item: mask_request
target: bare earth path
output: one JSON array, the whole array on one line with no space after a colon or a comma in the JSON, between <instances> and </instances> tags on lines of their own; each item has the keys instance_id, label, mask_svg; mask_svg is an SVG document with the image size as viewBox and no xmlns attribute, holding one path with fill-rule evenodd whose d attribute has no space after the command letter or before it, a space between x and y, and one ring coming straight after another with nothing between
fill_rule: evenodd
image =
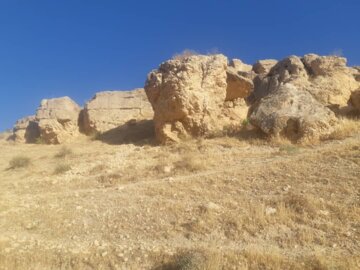
<instances>
[{"instance_id":1,"label":"bare earth path","mask_svg":"<svg viewBox=\"0 0 360 270\"><path fill-rule=\"evenodd\" d=\"M230 137L189 142L177 146L127 145L111 145L82 138L66 146L69 151L59 157L54 156L63 150L63 146L27 145L16 145L0 142L0 269L176 269L164 266L175 259L177 254L188 251L212 255L223 269L360 269L360 137L356 136L342 141L332 141L313 147L288 146L267 146L263 144L249 144ZM19 155L28 157L32 160L28 168L9 169L9 161ZM60 165L65 169L55 174Z\"/></svg>"}]
</instances>

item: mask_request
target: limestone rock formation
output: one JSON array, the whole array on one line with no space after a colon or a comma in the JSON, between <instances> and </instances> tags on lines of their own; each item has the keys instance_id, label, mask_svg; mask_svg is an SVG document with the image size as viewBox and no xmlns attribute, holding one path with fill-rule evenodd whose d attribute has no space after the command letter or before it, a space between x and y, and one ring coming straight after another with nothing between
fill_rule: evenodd
<instances>
[{"instance_id":1,"label":"limestone rock formation","mask_svg":"<svg viewBox=\"0 0 360 270\"><path fill-rule=\"evenodd\" d=\"M302 58L295 56L291 56L282 60L272 67L267 76L258 76L254 81L254 90L251 102L258 100L277 89L281 84L290 83L294 85L299 89L309 92L315 99L324 105L329 107L336 108L347 106L347 103L350 97L351 92L359 87L359 83L354 78L352 69L346 66L346 59L341 57L333 56L320 56L313 54L308 54Z\"/></svg>"},{"instance_id":2,"label":"limestone rock formation","mask_svg":"<svg viewBox=\"0 0 360 270\"><path fill-rule=\"evenodd\" d=\"M226 97L226 101L229 101L240 98L244 98L248 97L251 93L253 89L253 82L252 80L241 75L231 68L227 68L227 84Z\"/></svg>"},{"instance_id":3,"label":"limestone rock formation","mask_svg":"<svg viewBox=\"0 0 360 270\"><path fill-rule=\"evenodd\" d=\"M120 126L131 120L141 120L152 119L153 115L153 111L151 105L147 99L144 89L138 89L131 91L106 91L97 93L91 100L86 103L83 113L82 130L87 134L107 132Z\"/></svg>"},{"instance_id":4,"label":"limestone rock formation","mask_svg":"<svg viewBox=\"0 0 360 270\"><path fill-rule=\"evenodd\" d=\"M236 71L241 72L251 72L252 70L252 66L247 64L243 62L239 59L232 59L229 64L229 67L231 67L235 69Z\"/></svg>"},{"instance_id":5,"label":"limestone rock formation","mask_svg":"<svg viewBox=\"0 0 360 270\"><path fill-rule=\"evenodd\" d=\"M68 97L60 97L62 98L46 99L42 100L40 106L37 111L36 116L36 121L38 122L40 133L40 138L44 143L51 144L57 144L62 143L75 136L79 135L78 121L79 115L81 108L73 100Z\"/></svg>"},{"instance_id":6,"label":"limestone rock formation","mask_svg":"<svg viewBox=\"0 0 360 270\"><path fill-rule=\"evenodd\" d=\"M353 67L353 74L356 81L360 82L360 66L357 66Z\"/></svg>"},{"instance_id":7,"label":"limestone rock formation","mask_svg":"<svg viewBox=\"0 0 360 270\"><path fill-rule=\"evenodd\" d=\"M359 89L353 92L352 93L349 101L350 105L352 105L359 113L360 111L360 87Z\"/></svg>"},{"instance_id":8,"label":"limestone rock formation","mask_svg":"<svg viewBox=\"0 0 360 270\"><path fill-rule=\"evenodd\" d=\"M180 59L175 59L167 61L161 64L159 68L149 73L145 86L145 90L149 100L154 110L154 115L155 131L157 138L160 142L173 141L177 141L183 137L192 136L203 136L222 129L226 125L230 123L232 118L228 117L231 113L236 114L236 99L246 97L252 90L252 82L246 78L239 75L234 71L229 70L227 58L222 55L195 55ZM227 102L231 103L226 109L224 105Z\"/></svg>"},{"instance_id":9,"label":"limestone rock formation","mask_svg":"<svg viewBox=\"0 0 360 270\"><path fill-rule=\"evenodd\" d=\"M252 124L260 129L265 133L271 136L284 136L295 142L313 140L317 140L327 136L333 132L338 121L334 113L319 102L314 99L311 94L298 88L290 83L279 86L279 88L257 102L251 109L249 119Z\"/></svg>"},{"instance_id":10,"label":"limestone rock formation","mask_svg":"<svg viewBox=\"0 0 360 270\"><path fill-rule=\"evenodd\" d=\"M263 60L260 60L255 63L252 68L252 69L256 74L260 74L264 75L268 74L272 67L276 65L278 62L277 60L271 59L267 59Z\"/></svg>"},{"instance_id":11,"label":"limestone rock formation","mask_svg":"<svg viewBox=\"0 0 360 270\"><path fill-rule=\"evenodd\" d=\"M13 129L13 138L16 142L27 143L35 143L38 138L39 138L40 134L38 123L36 121L35 116L27 116L17 121Z\"/></svg>"}]
</instances>

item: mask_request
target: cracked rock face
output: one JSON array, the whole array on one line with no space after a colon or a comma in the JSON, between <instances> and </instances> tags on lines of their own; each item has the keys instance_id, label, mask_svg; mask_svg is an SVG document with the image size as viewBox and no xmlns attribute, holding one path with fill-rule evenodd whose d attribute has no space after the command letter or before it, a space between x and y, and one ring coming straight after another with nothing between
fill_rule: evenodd
<instances>
[{"instance_id":1,"label":"cracked rock face","mask_svg":"<svg viewBox=\"0 0 360 270\"><path fill-rule=\"evenodd\" d=\"M41 104L37 110L36 116L36 120L38 123L40 134L40 138L44 143L51 144L58 144L62 143L75 136L79 135L78 121L79 115L81 108L73 100L68 97L60 97L62 98L46 99L42 100Z\"/></svg>"},{"instance_id":2,"label":"cracked rock face","mask_svg":"<svg viewBox=\"0 0 360 270\"><path fill-rule=\"evenodd\" d=\"M101 133L111 130L120 126L131 120L145 120L152 119L153 113L151 105L147 99L146 95L143 89L137 89L132 91L106 91L97 93L86 105L82 113L82 121L81 128L86 134Z\"/></svg>"},{"instance_id":3,"label":"cracked rock face","mask_svg":"<svg viewBox=\"0 0 360 270\"><path fill-rule=\"evenodd\" d=\"M13 129L13 137L16 142L27 143L35 143L37 139L40 135L38 124L36 121L35 116L27 116L17 121Z\"/></svg>"},{"instance_id":4,"label":"cracked rock face","mask_svg":"<svg viewBox=\"0 0 360 270\"><path fill-rule=\"evenodd\" d=\"M346 66L346 59L342 57L332 56L320 56L313 54L308 54L301 58L296 56L291 56L286 58L274 65L266 75L258 75L254 80L254 91L250 100L252 102L259 100L279 88L282 84L290 83L294 85L300 90L308 91L317 101L326 106L333 108L340 108L346 106L349 100L352 91L356 90L360 86L354 75L354 69L350 68Z\"/></svg>"},{"instance_id":5,"label":"cracked rock face","mask_svg":"<svg viewBox=\"0 0 360 270\"><path fill-rule=\"evenodd\" d=\"M301 90L288 82L278 88L252 106L250 117L250 122L255 126L259 128L265 133L271 136L284 136L294 142L315 141L327 136L333 132L338 120L333 112L329 109L313 98L311 94L306 91Z\"/></svg>"},{"instance_id":6,"label":"cracked rock face","mask_svg":"<svg viewBox=\"0 0 360 270\"><path fill-rule=\"evenodd\" d=\"M245 103L235 101L241 99L249 95L253 87L252 81L239 73L250 69L239 62L230 67L228 65L228 59L223 55L219 54L217 55L196 55L187 57L180 59L173 59L162 63L158 69L149 73L145 86L145 90L148 98L154 110L154 114L155 132L158 140L163 143L170 141L178 141L183 138L190 136L204 136L220 130L225 126L233 121L240 123L239 119L244 117L243 111L237 107L246 107ZM241 70L236 70L236 66ZM239 115L240 110L242 115Z\"/></svg>"}]
</instances>

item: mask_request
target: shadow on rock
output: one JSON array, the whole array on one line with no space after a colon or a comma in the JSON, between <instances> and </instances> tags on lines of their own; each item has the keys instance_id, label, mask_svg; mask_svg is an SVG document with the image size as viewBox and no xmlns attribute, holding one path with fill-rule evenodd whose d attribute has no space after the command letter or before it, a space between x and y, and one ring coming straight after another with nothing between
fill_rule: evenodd
<instances>
[{"instance_id":1,"label":"shadow on rock","mask_svg":"<svg viewBox=\"0 0 360 270\"><path fill-rule=\"evenodd\" d=\"M108 144L114 145L125 144L148 145L155 145L156 143L155 139L154 124L153 120L140 120L142 121L131 120L123 125L98 135L96 139Z\"/></svg>"}]
</instances>

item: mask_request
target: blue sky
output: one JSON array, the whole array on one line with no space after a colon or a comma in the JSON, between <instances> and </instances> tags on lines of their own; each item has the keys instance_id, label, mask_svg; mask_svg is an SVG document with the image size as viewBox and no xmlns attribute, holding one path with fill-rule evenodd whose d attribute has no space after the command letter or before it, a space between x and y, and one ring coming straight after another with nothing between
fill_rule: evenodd
<instances>
[{"instance_id":1,"label":"blue sky","mask_svg":"<svg viewBox=\"0 0 360 270\"><path fill-rule=\"evenodd\" d=\"M147 1L109 0L0 0L0 130L12 127L16 119L34 113L41 99L68 95L81 105L98 91L105 90L127 90L143 86L147 73L176 53L188 48L203 53L218 51L232 58L239 58L248 63L252 63L259 59L272 58L280 59L292 54L301 55L310 52L327 55L336 52L342 52L348 59L349 65L360 65L360 31L359 26L360 0L311 0L286 1L282 0L210 0L206 1L198 0L158 0Z\"/></svg>"}]
</instances>

